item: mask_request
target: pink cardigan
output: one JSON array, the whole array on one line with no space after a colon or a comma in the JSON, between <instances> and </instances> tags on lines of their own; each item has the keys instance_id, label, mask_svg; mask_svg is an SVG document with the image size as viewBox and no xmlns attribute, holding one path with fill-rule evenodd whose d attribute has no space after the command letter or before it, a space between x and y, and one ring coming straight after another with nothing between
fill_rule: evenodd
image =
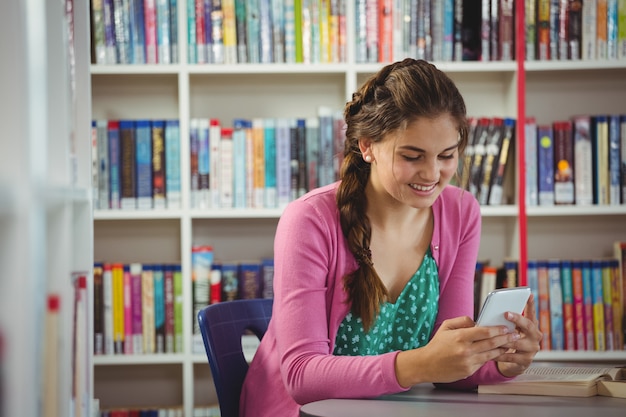
<instances>
[{"instance_id":1,"label":"pink cardigan","mask_svg":"<svg viewBox=\"0 0 626 417\"><path fill-rule=\"evenodd\" d=\"M332 356L338 327L349 310L342 280L344 275L358 266L347 246L341 230L335 199L337 182L312 191L290 204L280 218L274 242L275 274L273 318L247 374L241 397L241 417L297 417L300 405L320 399L371 397L403 391L396 378L394 367L396 352L373 356ZM434 225L431 250L439 269L440 285L439 311L436 321L435 331L445 319L466 315L473 317L473 279L480 239L481 221L479 204L471 195L453 186L448 186L433 205ZM471 389L484 382L497 382L505 379L491 361L470 377L452 384L442 384L459 389Z\"/></svg>"}]
</instances>

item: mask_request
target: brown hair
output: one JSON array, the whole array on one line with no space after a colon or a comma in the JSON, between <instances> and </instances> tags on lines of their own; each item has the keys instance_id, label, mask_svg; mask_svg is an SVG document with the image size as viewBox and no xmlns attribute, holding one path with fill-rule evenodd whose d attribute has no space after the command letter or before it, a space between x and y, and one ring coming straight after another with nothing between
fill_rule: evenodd
<instances>
[{"instance_id":1,"label":"brown hair","mask_svg":"<svg viewBox=\"0 0 626 417\"><path fill-rule=\"evenodd\" d=\"M460 134L459 151L460 156L467 145L468 133L465 102L451 79L433 65L425 61L408 58L401 61L387 65L365 82L353 95L351 101L346 104L343 114L346 124L344 156L340 174L341 181L337 191L337 202L342 230L349 247L359 264L359 268L344 277L344 286L348 294L353 314L361 318L365 329L369 329L388 293L373 266L370 249L371 227L366 212L365 188L370 174L370 165L364 161L359 148L359 139L366 138L376 143L390 133L406 128L409 123L419 118L432 118L449 114L456 122Z\"/></svg>"}]
</instances>

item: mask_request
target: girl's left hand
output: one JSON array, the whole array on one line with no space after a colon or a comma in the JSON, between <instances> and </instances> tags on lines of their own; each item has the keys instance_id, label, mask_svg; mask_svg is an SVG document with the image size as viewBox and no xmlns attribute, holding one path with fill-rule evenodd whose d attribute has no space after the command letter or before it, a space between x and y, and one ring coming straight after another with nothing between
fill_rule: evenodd
<instances>
[{"instance_id":1,"label":"girl's left hand","mask_svg":"<svg viewBox=\"0 0 626 417\"><path fill-rule=\"evenodd\" d=\"M540 343L544 335L539 331L538 322L535 312L535 301L532 293L524 310L524 315L506 312L506 318L516 324L516 331L522 336L517 340L508 344L508 351L495 359L499 370L504 376L513 377L522 374L529 367L540 348Z\"/></svg>"}]
</instances>

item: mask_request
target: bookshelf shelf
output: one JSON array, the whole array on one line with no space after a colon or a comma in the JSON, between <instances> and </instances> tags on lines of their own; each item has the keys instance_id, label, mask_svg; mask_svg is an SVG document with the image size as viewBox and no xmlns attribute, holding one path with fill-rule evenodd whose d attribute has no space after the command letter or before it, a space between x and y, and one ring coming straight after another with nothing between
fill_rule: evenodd
<instances>
[{"instance_id":1,"label":"bookshelf shelf","mask_svg":"<svg viewBox=\"0 0 626 417\"><path fill-rule=\"evenodd\" d=\"M163 364L183 364L185 361L185 355L181 354L156 354L154 355L98 355L94 356L94 366L131 365L148 365L152 364L156 365Z\"/></svg>"},{"instance_id":2,"label":"bookshelf shelf","mask_svg":"<svg viewBox=\"0 0 626 417\"><path fill-rule=\"evenodd\" d=\"M217 118L230 128L233 118L316 116L319 105L340 111L357 87L385 63L356 63L353 42L354 18L348 18L348 62L333 64L187 64L183 25L179 28L182 63L163 65L91 65L93 119L175 118L180 120L182 189L182 208L174 210L134 211L95 210L94 215L94 258L123 262L176 262L181 264L184 278L184 310L187 318L191 311L191 248L195 245L213 245L216 258L227 262L273 255L273 232L283 209L191 209L190 202L189 122L193 118ZM525 62L523 78L516 61L498 62L433 62L454 79L466 100L469 116L519 118L517 82L525 78L526 113L537 115L546 122L584 112L623 111L623 98L626 91L626 61L607 61ZM611 241L624 233L614 226L626 223L626 205L612 207L526 207L528 234L529 259L541 257L607 256ZM210 385L210 372L204 355L193 353L191 348L192 322L189 318L184 327L185 352L181 354L160 356L94 357L96 371L95 387L107 407L114 406L122 388L111 382L111 376L124 379L138 367L155 375L158 380L153 392L137 384L142 397L158 400L172 385L183 392L180 400L187 416L198 404L216 403L216 398L197 388L200 383ZM479 257L496 265L508 258L520 258L520 203L516 187L520 177L518 167L511 171L506 185L507 205L481 207L483 226ZM538 359L551 361L574 360L607 361L626 361L626 352L541 352ZM178 0L179 22L184 22L186 3ZM354 16L354 3L347 2L348 16Z\"/></svg>"}]
</instances>

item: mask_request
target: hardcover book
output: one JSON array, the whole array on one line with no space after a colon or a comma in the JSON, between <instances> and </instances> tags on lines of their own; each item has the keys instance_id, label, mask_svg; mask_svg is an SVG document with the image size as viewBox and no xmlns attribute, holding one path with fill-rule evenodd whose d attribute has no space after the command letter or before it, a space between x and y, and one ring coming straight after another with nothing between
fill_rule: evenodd
<instances>
[{"instance_id":1,"label":"hardcover book","mask_svg":"<svg viewBox=\"0 0 626 417\"><path fill-rule=\"evenodd\" d=\"M574 204L575 200L574 177L575 179L574 152L574 148L571 124L569 121L558 121L553 123L554 149L554 198L555 204Z\"/></svg>"},{"instance_id":2,"label":"hardcover book","mask_svg":"<svg viewBox=\"0 0 626 417\"><path fill-rule=\"evenodd\" d=\"M626 375L623 367L599 367L595 366L565 367L532 365L524 373L509 381L491 385L479 385L478 394L504 394L537 395L578 397L588 397L598 395L612 395L608 389L599 389L599 380L617 381L626 386Z\"/></svg>"}]
</instances>

